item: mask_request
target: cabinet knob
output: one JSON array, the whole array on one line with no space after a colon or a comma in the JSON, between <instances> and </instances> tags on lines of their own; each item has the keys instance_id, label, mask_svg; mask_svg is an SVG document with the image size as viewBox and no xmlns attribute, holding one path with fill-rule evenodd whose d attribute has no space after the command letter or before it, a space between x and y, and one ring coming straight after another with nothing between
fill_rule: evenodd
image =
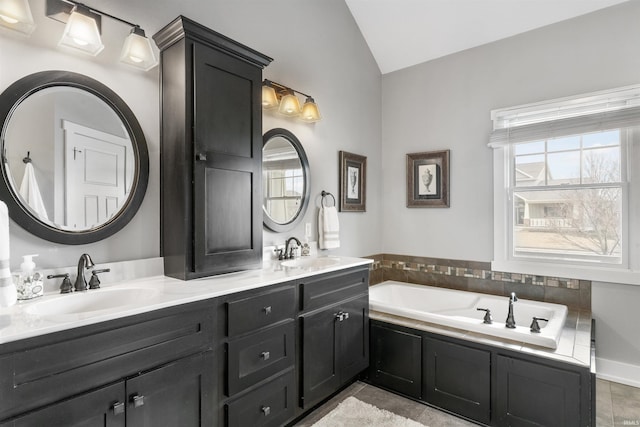
<instances>
[{"instance_id":1,"label":"cabinet knob","mask_svg":"<svg viewBox=\"0 0 640 427\"><path fill-rule=\"evenodd\" d=\"M197 153L196 155L196 159L199 161L206 161L207 159L207 154L205 153Z\"/></svg>"},{"instance_id":2,"label":"cabinet knob","mask_svg":"<svg viewBox=\"0 0 640 427\"><path fill-rule=\"evenodd\" d=\"M340 322L342 322L344 319L344 314L343 312L339 312L335 314L335 318Z\"/></svg>"},{"instance_id":3,"label":"cabinet knob","mask_svg":"<svg viewBox=\"0 0 640 427\"><path fill-rule=\"evenodd\" d=\"M261 408L261 412L262 412L264 416L268 416L270 413L270 407L266 406L262 406Z\"/></svg>"},{"instance_id":4,"label":"cabinet knob","mask_svg":"<svg viewBox=\"0 0 640 427\"><path fill-rule=\"evenodd\" d=\"M265 314L266 315L267 315L271 314L272 310L272 307L271 306L267 306L263 308L263 310Z\"/></svg>"},{"instance_id":5,"label":"cabinet knob","mask_svg":"<svg viewBox=\"0 0 640 427\"><path fill-rule=\"evenodd\" d=\"M270 359L270 352L266 351L265 351L261 353L260 357L265 361Z\"/></svg>"},{"instance_id":6,"label":"cabinet knob","mask_svg":"<svg viewBox=\"0 0 640 427\"><path fill-rule=\"evenodd\" d=\"M112 404L111 409L114 415L119 415L124 413L125 411L125 404L122 402L116 402Z\"/></svg>"},{"instance_id":7,"label":"cabinet knob","mask_svg":"<svg viewBox=\"0 0 640 427\"><path fill-rule=\"evenodd\" d=\"M130 401L133 405L135 409L144 405L144 396L142 395L134 394L130 396Z\"/></svg>"}]
</instances>

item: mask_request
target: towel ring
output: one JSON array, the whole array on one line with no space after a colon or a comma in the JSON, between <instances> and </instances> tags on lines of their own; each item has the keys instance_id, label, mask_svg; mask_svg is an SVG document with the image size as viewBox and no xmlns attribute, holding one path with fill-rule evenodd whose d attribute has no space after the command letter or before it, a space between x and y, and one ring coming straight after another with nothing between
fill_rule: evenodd
<instances>
[{"instance_id":1,"label":"towel ring","mask_svg":"<svg viewBox=\"0 0 640 427\"><path fill-rule=\"evenodd\" d=\"M333 200L333 205L335 208L336 204L336 200L332 193L328 192L323 190L321 193L322 198L321 203L322 207L325 207L324 200L325 202L325 197L330 196Z\"/></svg>"}]
</instances>

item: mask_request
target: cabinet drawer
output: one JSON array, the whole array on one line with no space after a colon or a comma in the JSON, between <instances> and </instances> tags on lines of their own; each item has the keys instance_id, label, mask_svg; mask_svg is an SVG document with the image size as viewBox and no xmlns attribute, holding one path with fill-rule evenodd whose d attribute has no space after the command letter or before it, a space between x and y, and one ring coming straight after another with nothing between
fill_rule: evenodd
<instances>
[{"instance_id":1,"label":"cabinet drawer","mask_svg":"<svg viewBox=\"0 0 640 427\"><path fill-rule=\"evenodd\" d=\"M107 324L65 332L60 340L49 344L30 348L0 357L0 419L14 415L125 377L212 347L213 319L211 310L203 309L176 313L174 309L163 315L161 311L152 318L148 315L134 316L129 325L107 329Z\"/></svg>"},{"instance_id":2,"label":"cabinet drawer","mask_svg":"<svg viewBox=\"0 0 640 427\"><path fill-rule=\"evenodd\" d=\"M286 323L228 342L227 395L231 396L293 365L295 348L294 321L292 320Z\"/></svg>"},{"instance_id":3,"label":"cabinet drawer","mask_svg":"<svg viewBox=\"0 0 640 427\"><path fill-rule=\"evenodd\" d=\"M291 369L283 375L248 393L240 398L226 404L227 427L242 427L249 426L256 427L279 426L284 424L294 416L294 402L295 384L293 370Z\"/></svg>"},{"instance_id":4,"label":"cabinet drawer","mask_svg":"<svg viewBox=\"0 0 640 427\"><path fill-rule=\"evenodd\" d=\"M344 272L327 274L304 279L300 285L300 292L301 310L307 311L333 304L350 298L354 296L368 292L368 282L369 272L368 267L356 270L351 270Z\"/></svg>"},{"instance_id":5,"label":"cabinet drawer","mask_svg":"<svg viewBox=\"0 0 640 427\"><path fill-rule=\"evenodd\" d=\"M275 323L287 319L293 319L296 311L295 302L295 290L292 285L291 287L281 288L267 292L227 302L227 333L229 337L240 335Z\"/></svg>"}]
</instances>

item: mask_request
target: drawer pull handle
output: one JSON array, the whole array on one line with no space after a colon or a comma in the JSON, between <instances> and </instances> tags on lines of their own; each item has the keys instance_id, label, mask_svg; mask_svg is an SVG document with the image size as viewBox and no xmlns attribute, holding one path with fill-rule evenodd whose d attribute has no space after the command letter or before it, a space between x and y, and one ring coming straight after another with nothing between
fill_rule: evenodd
<instances>
[{"instance_id":1,"label":"drawer pull handle","mask_svg":"<svg viewBox=\"0 0 640 427\"><path fill-rule=\"evenodd\" d=\"M266 315L267 315L271 314L272 310L272 307L271 306L267 306L263 308L263 310L265 314Z\"/></svg>"},{"instance_id":2,"label":"drawer pull handle","mask_svg":"<svg viewBox=\"0 0 640 427\"><path fill-rule=\"evenodd\" d=\"M207 161L207 154L205 153L199 153L196 155L196 159L199 161Z\"/></svg>"},{"instance_id":3,"label":"drawer pull handle","mask_svg":"<svg viewBox=\"0 0 640 427\"><path fill-rule=\"evenodd\" d=\"M336 319L340 322L341 322L349 318L349 313L343 312L338 312L335 316Z\"/></svg>"},{"instance_id":4,"label":"drawer pull handle","mask_svg":"<svg viewBox=\"0 0 640 427\"><path fill-rule=\"evenodd\" d=\"M114 415L119 415L124 413L125 411L125 404L122 402L116 402L112 404L111 409Z\"/></svg>"},{"instance_id":5,"label":"drawer pull handle","mask_svg":"<svg viewBox=\"0 0 640 427\"><path fill-rule=\"evenodd\" d=\"M261 412L266 416L270 415L270 407L266 406L262 406L261 408Z\"/></svg>"},{"instance_id":6,"label":"drawer pull handle","mask_svg":"<svg viewBox=\"0 0 640 427\"><path fill-rule=\"evenodd\" d=\"M270 359L270 352L266 351L265 351L261 353L260 357L265 361Z\"/></svg>"},{"instance_id":7,"label":"drawer pull handle","mask_svg":"<svg viewBox=\"0 0 640 427\"><path fill-rule=\"evenodd\" d=\"M132 402L135 409L144 405L144 396L142 395L135 394L130 397L131 404Z\"/></svg>"}]
</instances>

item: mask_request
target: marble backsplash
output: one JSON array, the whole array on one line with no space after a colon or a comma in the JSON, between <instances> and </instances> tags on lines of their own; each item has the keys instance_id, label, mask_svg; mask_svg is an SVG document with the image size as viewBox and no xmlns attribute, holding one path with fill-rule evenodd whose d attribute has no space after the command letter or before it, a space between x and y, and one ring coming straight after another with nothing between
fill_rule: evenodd
<instances>
[{"instance_id":1,"label":"marble backsplash","mask_svg":"<svg viewBox=\"0 0 640 427\"><path fill-rule=\"evenodd\" d=\"M374 260L370 272L370 283L374 284L389 280L478 292L496 295L507 296L513 291L521 298L563 304L576 309L591 310L591 281L575 279L492 271L490 262L484 262L444 259L392 254L377 254L366 257Z\"/></svg>"}]
</instances>

